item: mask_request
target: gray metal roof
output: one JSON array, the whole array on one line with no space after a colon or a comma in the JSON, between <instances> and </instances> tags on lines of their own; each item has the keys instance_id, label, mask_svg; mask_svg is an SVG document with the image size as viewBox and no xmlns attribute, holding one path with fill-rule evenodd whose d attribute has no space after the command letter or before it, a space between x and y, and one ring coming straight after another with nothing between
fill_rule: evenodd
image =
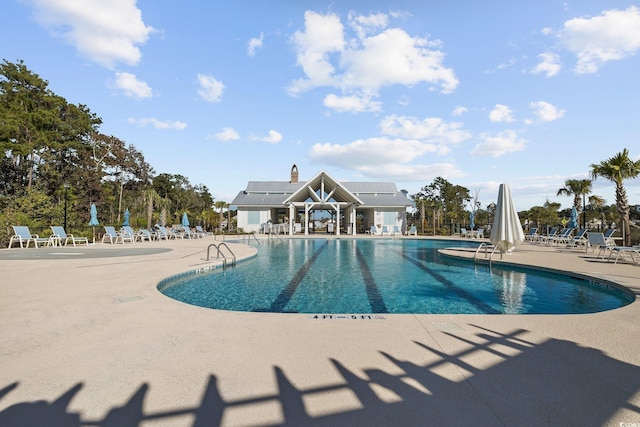
<instances>
[{"instance_id":1,"label":"gray metal roof","mask_svg":"<svg viewBox=\"0 0 640 427\"><path fill-rule=\"evenodd\" d=\"M306 183L305 182L291 183L287 181L249 181L247 188L245 191L250 193L254 192L261 193L283 193L292 194L302 186Z\"/></svg>"},{"instance_id":2,"label":"gray metal roof","mask_svg":"<svg viewBox=\"0 0 640 427\"><path fill-rule=\"evenodd\" d=\"M342 182L341 184L351 192L355 194L362 193L396 193L397 191L395 183L389 182Z\"/></svg>"},{"instance_id":3,"label":"gray metal roof","mask_svg":"<svg viewBox=\"0 0 640 427\"><path fill-rule=\"evenodd\" d=\"M231 203L231 205L238 206L283 206L284 202L289 195L287 194L275 194L253 193L248 193L243 191L238 194Z\"/></svg>"},{"instance_id":4,"label":"gray metal roof","mask_svg":"<svg viewBox=\"0 0 640 427\"><path fill-rule=\"evenodd\" d=\"M412 202L403 193L398 191L394 182L341 182L335 181L353 195L336 193L338 199L351 199L354 195L356 200L360 200L363 207L395 207L412 206ZM230 204L236 206L283 206L286 200L311 181L304 181L293 183L286 181L249 181L246 190L239 193ZM323 175L321 171L317 176Z\"/></svg>"},{"instance_id":5,"label":"gray metal roof","mask_svg":"<svg viewBox=\"0 0 640 427\"><path fill-rule=\"evenodd\" d=\"M404 207L413 205L412 201L405 196L403 192L397 192L393 194L360 194L358 196L363 203L364 207Z\"/></svg>"}]
</instances>

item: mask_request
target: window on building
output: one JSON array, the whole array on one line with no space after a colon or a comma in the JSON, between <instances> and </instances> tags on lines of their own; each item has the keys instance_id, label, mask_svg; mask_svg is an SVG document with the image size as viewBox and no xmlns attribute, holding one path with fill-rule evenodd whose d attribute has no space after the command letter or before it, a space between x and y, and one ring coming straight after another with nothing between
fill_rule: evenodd
<instances>
[{"instance_id":1,"label":"window on building","mask_svg":"<svg viewBox=\"0 0 640 427\"><path fill-rule=\"evenodd\" d=\"M260 211L249 211L247 212L248 216L248 220L247 220L249 225L259 225L260 223Z\"/></svg>"}]
</instances>

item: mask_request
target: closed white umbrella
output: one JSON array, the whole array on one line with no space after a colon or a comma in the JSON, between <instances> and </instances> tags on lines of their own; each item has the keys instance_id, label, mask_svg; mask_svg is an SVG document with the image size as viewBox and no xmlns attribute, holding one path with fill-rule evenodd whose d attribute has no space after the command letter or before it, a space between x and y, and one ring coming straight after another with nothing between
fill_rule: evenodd
<instances>
[{"instance_id":1,"label":"closed white umbrella","mask_svg":"<svg viewBox=\"0 0 640 427\"><path fill-rule=\"evenodd\" d=\"M503 253L509 253L513 251L517 243L524 240L524 235L520 221L512 201L510 189L508 184L501 184L499 188L498 198L495 216L491 232L490 239L491 243L497 247Z\"/></svg>"}]
</instances>

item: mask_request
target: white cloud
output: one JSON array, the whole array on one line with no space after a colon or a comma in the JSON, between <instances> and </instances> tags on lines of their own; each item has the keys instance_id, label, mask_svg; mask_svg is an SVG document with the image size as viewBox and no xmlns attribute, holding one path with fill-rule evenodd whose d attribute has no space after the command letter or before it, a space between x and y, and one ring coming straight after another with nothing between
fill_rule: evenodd
<instances>
[{"instance_id":1,"label":"white cloud","mask_svg":"<svg viewBox=\"0 0 640 427\"><path fill-rule=\"evenodd\" d=\"M507 130L494 136L493 135L485 134L481 135L482 142L476 145L474 149L471 151L471 155L478 156L487 156L498 157L508 153L520 151L524 150L526 142L524 139L518 137L515 131L511 130Z\"/></svg>"},{"instance_id":2,"label":"white cloud","mask_svg":"<svg viewBox=\"0 0 640 427\"><path fill-rule=\"evenodd\" d=\"M228 127L225 127L221 132L214 134L214 137L219 140L224 141L238 140L240 138L238 133L232 128Z\"/></svg>"},{"instance_id":3,"label":"white cloud","mask_svg":"<svg viewBox=\"0 0 640 427\"><path fill-rule=\"evenodd\" d=\"M179 121L162 121L155 118L142 118L138 119L130 118L129 117L128 122L143 127L150 125L157 129L164 130L183 130L187 127L186 123Z\"/></svg>"},{"instance_id":4,"label":"white cloud","mask_svg":"<svg viewBox=\"0 0 640 427\"><path fill-rule=\"evenodd\" d=\"M562 67L560 63L560 59L558 54L552 53L543 53L538 55L541 61L535 68L531 70L531 74L544 74L548 78L557 75Z\"/></svg>"},{"instance_id":5,"label":"white cloud","mask_svg":"<svg viewBox=\"0 0 640 427\"><path fill-rule=\"evenodd\" d=\"M322 103L327 107L339 112L373 112L380 111L382 103L374 101L369 97L359 96L340 96L333 94L328 94Z\"/></svg>"},{"instance_id":6,"label":"white cloud","mask_svg":"<svg viewBox=\"0 0 640 427\"><path fill-rule=\"evenodd\" d=\"M295 95L318 86L337 86L337 80L333 78L334 69L329 60L329 53L342 51L345 43L344 36L344 28L338 16L334 14L322 15L308 10L305 14L305 32L296 31L292 37L297 56L297 64L301 66L308 79L300 79L293 82L290 88L290 94Z\"/></svg>"},{"instance_id":7,"label":"white cloud","mask_svg":"<svg viewBox=\"0 0 640 427\"><path fill-rule=\"evenodd\" d=\"M268 133L268 136L261 138L261 141L267 142L271 144L276 144L282 140L283 136L278 132L274 130L270 130Z\"/></svg>"},{"instance_id":8,"label":"white cloud","mask_svg":"<svg viewBox=\"0 0 640 427\"><path fill-rule=\"evenodd\" d=\"M535 102L531 102L530 106L533 110L534 115L540 120L546 122L554 121L559 119L563 117L566 111L567 110L560 110L556 107L548 102L542 101Z\"/></svg>"},{"instance_id":9,"label":"white cloud","mask_svg":"<svg viewBox=\"0 0 640 427\"><path fill-rule=\"evenodd\" d=\"M261 35L257 38L251 38L249 42L248 43L248 47L247 52L249 56L255 56L255 53L256 49L261 48L263 44L264 36L263 32L259 34Z\"/></svg>"},{"instance_id":10,"label":"white cloud","mask_svg":"<svg viewBox=\"0 0 640 427\"><path fill-rule=\"evenodd\" d=\"M116 78L114 84L115 88L123 91L126 96L138 99L152 98L153 94L152 90L145 82L138 80L134 74L123 72L116 72Z\"/></svg>"},{"instance_id":11,"label":"white cloud","mask_svg":"<svg viewBox=\"0 0 640 427\"><path fill-rule=\"evenodd\" d=\"M392 139L385 137L361 139L344 145L327 143L313 145L309 151L309 157L316 161L346 168L360 170L365 167L387 167L392 164L408 162L428 152L437 152L438 146L431 144L426 144L416 140Z\"/></svg>"},{"instance_id":12,"label":"white cloud","mask_svg":"<svg viewBox=\"0 0 640 427\"><path fill-rule=\"evenodd\" d=\"M452 114L454 116L460 116L465 113L469 111L468 110L466 107L460 106L456 106L453 111Z\"/></svg>"},{"instance_id":13,"label":"white cloud","mask_svg":"<svg viewBox=\"0 0 640 427\"><path fill-rule=\"evenodd\" d=\"M385 28L388 26L388 16L382 13L367 15L369 16L359 15L354 12L350 12L348 16L349 24L356 32L360 39L364 38L369 34L376 33L374 32Z\"/></svg>"},{"instance_id":14,"label":"white cloud","mask_svg":"<svg viewBox=\"0 0 640 427\"><path fill-rule=\"evenodd\" d=\"M558 35L562 46L576 55L578 60L575 69L576 73L580 74L595 73L607 62L613 60L620 60L633 55L640 49L640 9L634 5L625 10L606 10L599 15L591 18L575 18L565 22Z\"/></svg>"},{"instance_id":15,"label":"white cloud","mask_svg":"<svg viewBox=\"0 0 640 427\"><path fill-rule=\"evenodd\" d=\"M447 123L439 118L426 118L422 120L412 117L392 115L384 118L380 123L381 130L386 135L394 136L409 139L416 139L441 144L456 144L468 139L472 136L470 132L461 129L462 123Z\"/></svg>"},{"instance_id":16,"label":"white cloud","mask_svg":"<svg viewBox=\"0 0 640 427\"><path fill-rule=\"evenodd\" d=\"M305 77L293 81L289 88L289 93L294 96L318 87L328 87L342 89L345 98L352 96L366 99L376 97L382 87L394 85L412 86L421 83L426 83L444 93L453 92L459 83L452 69L443 66L444 54L438 48L441 43L417 37L412 37L400 28L387 28L387 16L383 14L364 16L349 14L349 23L356 32L356 36L347 40L344 26L338 16L334 14L324 15L308 10L305 14L305 30L297 31L291 39L297 55L297 64L302 67Z\"/></svg>"},{"instance_id":17,"label":"white cloud","mask_svg":"<svg viewBox=\"0 0 640 427\"><path fill-rule=\"evenodd\" d=\"M30 0L29 3L33 6L35 19L42 26L50 30L53 35L61 37L76 48L81 55L106 67L111 68L116 64L121 62L130 65L135 65L140 61L141 55L139 46L145 43L154 29L143 22L141 10L136 7L136 0L120 0L107 2L100 0L66 1L56 0Z\"/></svg>"},{"instance_id":18,"label":"white cloud","mask_svg":"<svg viewBox=\"0 0 640 427\"><path fill-rule=\"evenodd\" d=\"M438 177L442 177L446 179L451 180L463 177L467 175L456 165L452 163L437 163L433 164L410 165L400 164L393 164L382 167L358 166L357 170L367 177L388 181L400 181L407 182L412 181L422 183L430 181Z\"/></svg>"},{"instance_id":19,"label":"white cloud","mask_svg":"<svg viewBox=\"0 0 640 427\"><path fill-rule=\"evenodd\" d=\"M489 117L490 121L495 122L513 122L514 120L512 114L512 110L508 106L500 104L496 104L495 108L489 113Z\"/></svg>"},{"instance_id":20,"label":"white cloud","mask_svg":"<svg viewBox=\"0 0 640 427\"><path fill-rule=\"evenodd\" d=\"M214 103L220 102L223 92L225 88L224 84L216 79L215 77L201 74L198 74L197 76L199 87L197 93L205 100Z\"/></svg>"},{"instance_id":21,"label":"white cloud","mask_svg":"<svg viewBox=\"0 0 640 427\"><path fill-rule=\"evenodd\" d=\"M448 163L424 164L412 164L421 157L429 153L440 154L445 150L436 144L426 143L413 139L390 138L385 136L358 140L345 144L338 144L326 143L313 145L308 153L310 160L321 163L345 169L357 171L371 178L400 181L422 181L441 176L448 178L457 178L465 175L456 165Z\"/></svg>"}]
</instances>

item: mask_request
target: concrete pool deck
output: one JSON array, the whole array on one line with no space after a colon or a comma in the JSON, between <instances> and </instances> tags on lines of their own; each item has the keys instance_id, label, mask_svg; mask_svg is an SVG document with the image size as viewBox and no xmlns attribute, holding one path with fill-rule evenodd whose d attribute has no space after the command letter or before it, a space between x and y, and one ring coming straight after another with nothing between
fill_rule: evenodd
<instances>
[{"instance_id":1,"label":"concrete pool deck","mask_svg":"<svg viewBox=\"0 0 640 427\"><path fill-rule=\"evenodd\" d=\"M0 425L94 426L289 425L365 425L388 426L444 425L640 425L640 302L619 309L587 315L384 315L382 319L316 319L307 314L283 314L227 312L195 307L169 299L155 289L159 281L171 275L211 266L204 258L212 238L202 239L54 248L0 250ZM618 282L640 296L640 265L603 262L590 252L523 243L502 261L568 271ZM228 242L239 257L250 256L253 249ZM452 250L449 254L470 257L470 252Z\"/></svg>"}]
</instances>

